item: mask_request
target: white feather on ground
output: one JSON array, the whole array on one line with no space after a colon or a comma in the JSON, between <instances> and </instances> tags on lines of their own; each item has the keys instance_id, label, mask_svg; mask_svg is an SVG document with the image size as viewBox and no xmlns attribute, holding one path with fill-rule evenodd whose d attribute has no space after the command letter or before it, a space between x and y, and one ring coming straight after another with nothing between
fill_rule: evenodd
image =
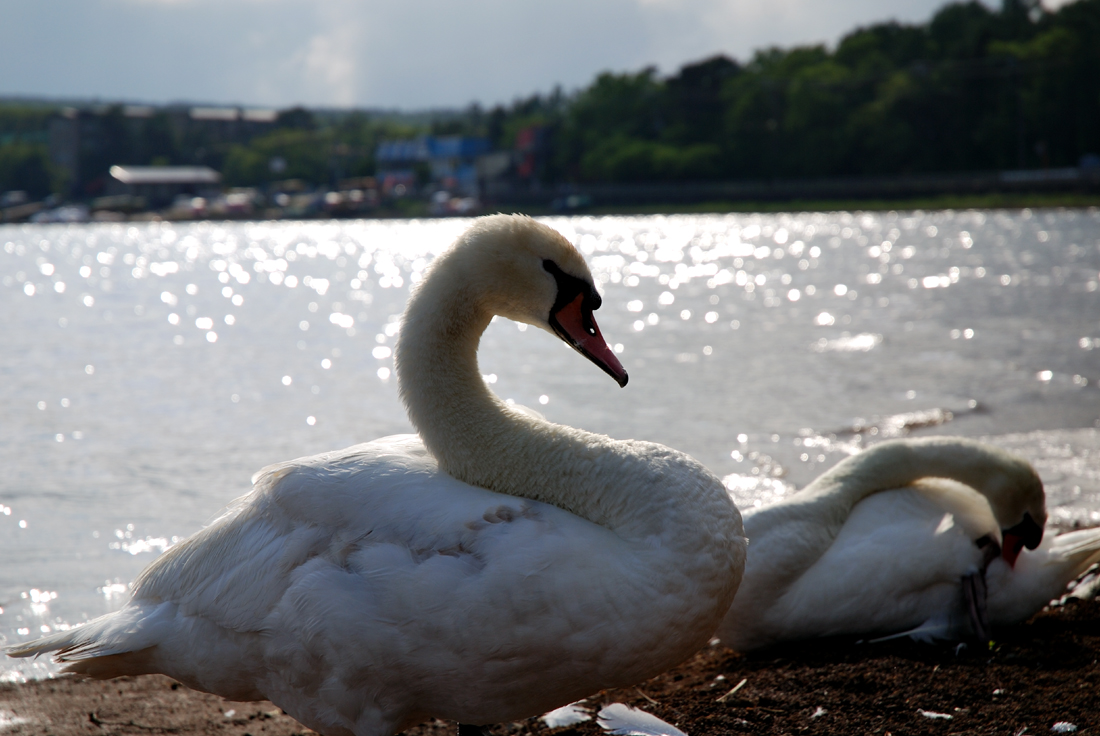
<instances>
[{"instance_id":1,"label":"white feather on ground","mask_svg":"<svg viewBox=\"0 0 1100 736\"><path fill-rule=\"evenodd\" d=\"M540 720L544 722L547 727L552 729L574 725L591 720L592 716L585 708L577 703L573 703L550 711L541 716Z\"/></svg>"},{"instance_id":2,"label":"white feather on ground","mask_svg":"<svg viewBox=\"0 0 1100 736\"><path fill-rule=\"evenodd\" d=\"M683 731L647 712L619 703L613 703L601 709L597 717L598 724L605 730L615 735L632 736L688 736Z\"/></svg>"}]
</instances>

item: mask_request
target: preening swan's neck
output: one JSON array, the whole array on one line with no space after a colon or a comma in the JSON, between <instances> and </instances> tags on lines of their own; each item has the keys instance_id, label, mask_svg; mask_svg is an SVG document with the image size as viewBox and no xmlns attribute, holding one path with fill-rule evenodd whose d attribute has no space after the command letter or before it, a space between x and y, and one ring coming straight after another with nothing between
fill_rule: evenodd
<instances>
[{"instance_id":1,"label":"preening swan's neck","mask_svg":"<svg viewBox=\"0 0 1100 736\"><path fill-rule=\"evenodd\" d=\"M985 496L998 520L1007 523L1008 518L1001 518L1006 510L1005 501L1014 484L1026 481L1026 465L1004 452L983 444L955 437L947 438L934 437L915 440L884 442L844 460L818 478L798 495L808 503L814 503L827 510L828 517L842 524L855 504L877 491L903 487L923 478L946 478L963 483Z\"/></svg>"}]
</instances>

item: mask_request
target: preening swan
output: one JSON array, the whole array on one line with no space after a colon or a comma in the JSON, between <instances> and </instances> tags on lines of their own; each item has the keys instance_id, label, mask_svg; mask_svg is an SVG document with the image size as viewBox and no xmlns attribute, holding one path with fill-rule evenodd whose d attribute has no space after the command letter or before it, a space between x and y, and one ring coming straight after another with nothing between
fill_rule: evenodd
<instances>
[{"instance_id":1,"label":"preening swan","mask_svg":"<svg viewBox=\"0 0 1100 736\"><path fill-rule=\"evenodd\" d=\"M945 617L955 628L969 621L979 631L987 627L985 569L996 558L1009 570L1023 547L1038 547L1046 520L1045 497L1040 479L1029 463L997 448L963 438L935 437L884 442L846 459L799 492L769 507L746 510L744 523L752 548L739 592L717 634L727 646L745 651L782 641L840 634L887 634L935 624L943 635Z\"/></svg>"},{"instance_id":2,"label":"preening swan","mask_svg":"<svg viewBox=\"0 0 1100 736\"><path fill-rule=\"evenodd\" d=\"M100 677L161 672L199 689L236 699L268 698L313 730L329 735L383 736L436 716L472 725L509 721L543 713L605 688L629 685L676 665L706 642L728 608L741 578L746 547L740 516L718 479L692 458L666 447L638 441L617 441L546 421L507 406L488 390L477 366L477 342L495 314L555 333L624 386L628 377L592 320L601 300L583 258L559 233L524 216L481 218L436 260L408 303L395 355L400 394L419 436L397 436L264 468L254 478L254 489L219 520L163 554L140 575L125 608L82 627L9 649L15 657L54 651L69 671Z\"/></svg>"}]
</instances>

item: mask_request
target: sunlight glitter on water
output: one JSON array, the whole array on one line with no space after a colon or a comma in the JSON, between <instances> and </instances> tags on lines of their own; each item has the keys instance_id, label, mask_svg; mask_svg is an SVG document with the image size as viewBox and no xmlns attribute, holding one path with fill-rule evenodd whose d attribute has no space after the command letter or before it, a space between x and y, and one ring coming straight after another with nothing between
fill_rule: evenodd
<instances>
[{"instance_id":1,"label":"sunlight glitter on water","mask_svg":"<svg viewBox=\"0 0 1100 736\"><path fill-rule=\"evenodd\" d=\"M546 218L583 251L604 297L599 326L632 376L623 392L541 331L497 319L481 341L480 371L498 395L545 412L548 419L616 436L654 440L692 453L724 479L739 504L756 506L802 486L837 460L882 437L933 432L983 436L1033 459L1047 483L1052 518L1064 524L1100 522L1100 414L1100 215L1093 210ZM6 471L0 486L0 642L22 640L40 628L78 623L119 606L130 580L171 542L194 532L247 487L250 475L266 464L410 429L396 394L392 359L405 299L434 257L469 225L469 220L0 226L0 309L10 316L0 360L0 406L10 421L0 425L0 459ZM21 591L56 591L46 613L36 613ZM52 670L39 662L24 674L39 677Z\"/></svg>"}]
</instances>

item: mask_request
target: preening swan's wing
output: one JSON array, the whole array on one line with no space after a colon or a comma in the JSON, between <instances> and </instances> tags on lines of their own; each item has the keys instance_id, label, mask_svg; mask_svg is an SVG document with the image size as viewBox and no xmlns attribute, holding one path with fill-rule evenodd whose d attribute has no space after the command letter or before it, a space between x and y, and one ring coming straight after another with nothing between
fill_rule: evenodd
<instances>
[{"instance_id":1,"label":"preening swan's wing","mask_svg":"<svg viewBox=\"0 0 1100 736\"><path fill-rule=\"evenodd\" d=\"M979 571L984 557L967 530L951 514L907 488L876 494L857 505L832 546L781 598L777 612L791 624L812 617L818 635L892 631L917 625L935 612L954 605L961 575Z\"/></svg>"},{"instance_id":2,"label":"preening swan's wing","mask_svg":"<svg viewBox=\"0 0 1100 736\"><path fill-rule=\"evenodd\" d=\"M769 575L770 559L758 550L754 529L755 515L745 515L751 551L743 583L718 636L735 648L751 649L778 641L848 633L886 633L911 628L956 605L960 575L977 570L982 562L982 551L972 542L972 529L918 490L910 488L880 492L858 503L829 547L819 557L807 559L803 568L788 578L786 587L779 587ZM773 546L783 541L774 537L768 540Z\"/></svg>"}]
</instances>

